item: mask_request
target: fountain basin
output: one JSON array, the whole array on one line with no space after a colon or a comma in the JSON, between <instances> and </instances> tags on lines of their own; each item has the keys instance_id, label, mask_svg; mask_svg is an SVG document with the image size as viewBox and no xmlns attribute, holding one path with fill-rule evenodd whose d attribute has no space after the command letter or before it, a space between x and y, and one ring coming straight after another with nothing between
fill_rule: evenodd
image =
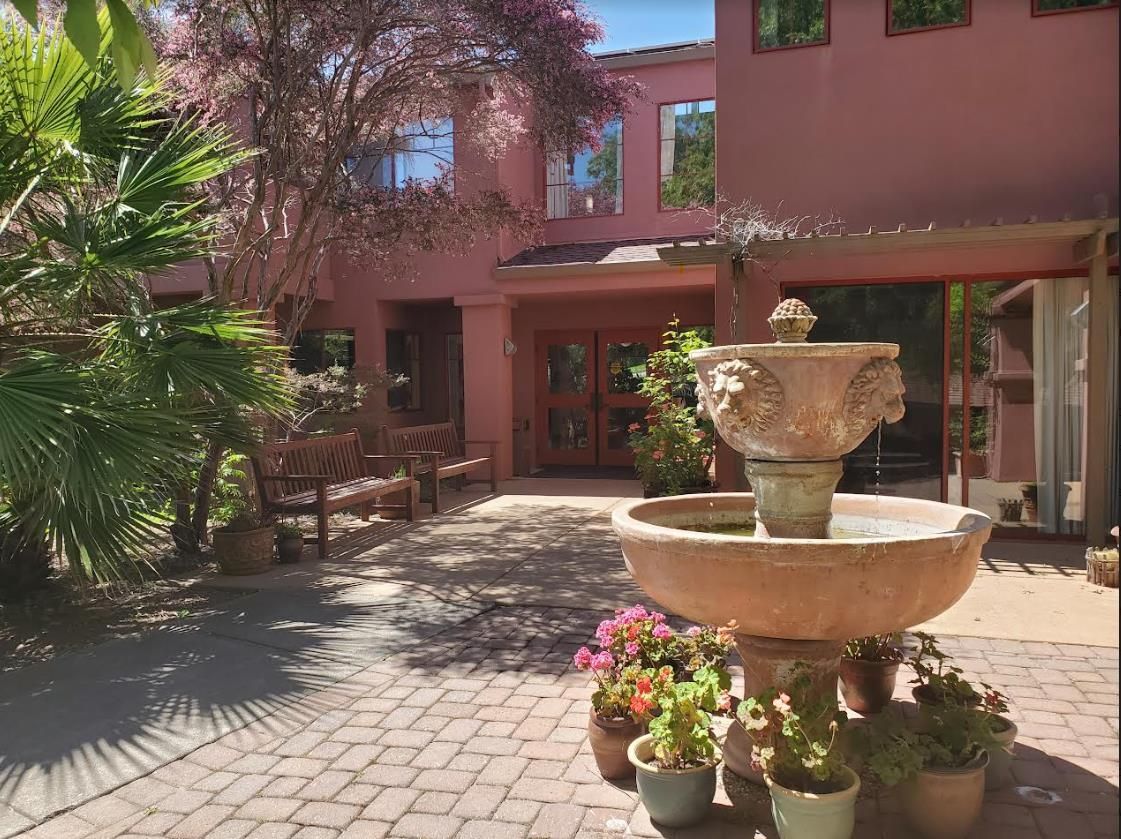
<instances>
[{"instance_id":1,"label":"fountain basin","mask_svg":"<svg viewBox=\"0 0 1121 839\"><path fill-rule=\"evenodd\" d=\"M690 357L697 369L698 382L697 393L724 441L753 461L836 461L860 444L881 419L894 423L904 415L903 386L899 369L894 361L900 350L895 343L780 343L718 346L692 352Z\"/></svg>"},{"instance_id":2,"label":"fountain basin","mask_svg":"<svg viewBox=\"0 0 1121 839\"><path fill-rule=\"evenodd\" d=\"M982 545L989 539L991 519L972 509L915 499L845 494L834 494L832 504L834 539L770 538L681 529L685 527L732 527L752 521L755 502L751 493L720 493L654 499L624 505L613 512L613 527L619 535L628 570L643 589L664 608L692 621L720 625L736 620L738 634L792 640L840 640L908 628L943 613L963 595L974 579Z\"/></svg>"}]
</instances>

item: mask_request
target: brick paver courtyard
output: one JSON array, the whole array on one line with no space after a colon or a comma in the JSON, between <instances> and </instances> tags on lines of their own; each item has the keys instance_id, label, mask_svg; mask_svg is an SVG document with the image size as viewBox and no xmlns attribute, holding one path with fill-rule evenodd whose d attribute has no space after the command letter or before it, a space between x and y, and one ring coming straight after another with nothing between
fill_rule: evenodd
<instances>
[{"instance_id":1,"label":"brick paver courtyard","mask_svg":"<svg viewBox=\"0 0 1121 839\"><path fill-rule=\"evenodd\" d=\"M602 612L499 606L205 746L137 780L48 821L26 834L30 837L95 837L158 836L173 839L290 839L410 837L414 839L651 836L710 837L774 836L766 793L724 772L710 819L694 829L670 831L651 824L631 784L610 784L597 775L585 738L589 692L587 676L570 668L571 653L590 638ZM1019 784L1047 792L1011 789L987 795L983 819L974 836L1070 839L1118 836L1118 654L1115 648L943 636L944 646L971 675L1001 688L1014 698L1011 716L1021 728L1013 774ZM907 837L890 794L869 791L859 804L857 837Z\"/></svg>"}]
</instances>

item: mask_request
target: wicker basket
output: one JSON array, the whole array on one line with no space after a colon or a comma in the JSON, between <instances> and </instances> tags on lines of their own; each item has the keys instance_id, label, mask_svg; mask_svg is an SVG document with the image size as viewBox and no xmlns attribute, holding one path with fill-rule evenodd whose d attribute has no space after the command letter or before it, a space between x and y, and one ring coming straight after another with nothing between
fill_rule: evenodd
<instances>
[{"instance_id":1,"label":"wicker basket","mask_svg":"<svg viewBox=\"0 0 1121 839\"><path fill-rule=\"evenodd\" d=\"M1087 581L1102 586L1114 588L1119 588L1119 555L1117 549L1099 548L1087 548L1086 557Z\"/></svg>"},{"instance_id":2,"label":"wicker basket","mask_svg":"<svg viewBox=\"0 0 1121 839\"><path fill-rule=\"evenodd\" d=\"M233 531L213 530L212 536L215 558L224 574L242 576L262 573L268 570L273 562L275 534L274 528L270 526L248 531Z\"/></svg>"}]
</instances>

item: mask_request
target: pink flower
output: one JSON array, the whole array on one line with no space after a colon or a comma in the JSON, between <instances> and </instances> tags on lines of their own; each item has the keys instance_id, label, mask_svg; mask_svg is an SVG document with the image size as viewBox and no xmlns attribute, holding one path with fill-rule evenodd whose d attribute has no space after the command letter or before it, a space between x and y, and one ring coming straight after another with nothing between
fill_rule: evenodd
<instances>
[{"instance_id":1,"label":"pink flower","mask_svg":"<svg viewBox=\"0 0 1121 839\"><path fill-rule=\"evenodd\" d=\"M690 637L696 637L702 634L703 630L702 627L694 625L689 628L686 633Z\"/></svg>"},{"instance_id":2,"label":"pink flower","mask_svg":"<svg viewBox=\"0 0 1121 839\"><path fill-rule=\"evenodd\" d=\"M657 623L652 631L653 637L660 639L664 639L672 637L673 633L669 626L663 623Z\"/></svg>"},{"instance_id":3,"label":"pink flower","mask_svg":"<svg viewBox=\"0 0 1121 839\"><path fill-rule=\"evenodd\" d=\"M637 432L641 430L641 424L637 423L631 423L628 427L628 432Z\"/></svg>"},{"instance_id":4,"label":"pink flower","mask_svg":"<svg viewBox=\"0 0 1121 839\"><path fill-rule=\"evenodd\" d=\"M789 713L791 711L790 700L790 695L781 692L778 697L774 699L772 704L775 710L783 714Z\"/></svg>"},{"instance_id":5,"label":"pink flower","mask_svg":"<svg viewBox=\"0 0 1121 839\"><path fill-rule=\"evenodd\" d=\"M614 659L610 652L602 651L593 656L590 663L592 670L598 672L607 670L614 666Z\"/></svg>"},{"instance_id":6,"label":"pink flower","mask_svg":"<svg viewBox=\"0 0 1121 839\"><path fill-rule=\"evenodd\" d=\"M731 708L732 701L730 693L724 690L720 695L720 696L717 702L717 707L720 711L725 712L729 711Z\"/></svg>"},{"instance_id":7,"label":"pink flower","mask_svg":"<svg viewBox=\"0 0 1121 839\"><path fill-rule=\"evenodd\" d=\"M699 440L703 440L708 435L703 429L698 429L695 433L696 438Z\"/></svg>"},{"instance_id":8,"label":"pink flower","mask_svg":"<svg viewBox=\"0 0 1121 839\"><path fill-rule=\"evenodd\" d=\"M625 654L631 657L636 657L640 651L640 645L636 642L632 641L625 644Z\"/></svg>"},{"instance_id":9,"label":"pink flower","mask_svg":"<svg viewBox=\"0 0 1121 839\"><path fill-rule=\"evenodd\" d=\"M664 455L662 451L657 450L652 453L652 457L655 461L659 461L663 459Z\"/></svg>"},{"instance_id":10,"label":"pink flower","mask_svg":"<svg viewBox=\"0 0 1121 839\"><path fill-rule=\"evenodd\" d=\"M575 667L579 670L586 670L591 667L593 659L593 655L587 647L581 647L574 656L573 660Z\"/></svg>"},{"instance_id":11,"label":"pink flower","mask_svg":"<svg viewBox=\"0 0 1121 839\"><path fill-rule=\"evenodd\" d=\"M655 624L659 624L664 622L666 618L664 614L656 612L652 612L649 616L654 622Z\"/></svg>"}]
</instances>

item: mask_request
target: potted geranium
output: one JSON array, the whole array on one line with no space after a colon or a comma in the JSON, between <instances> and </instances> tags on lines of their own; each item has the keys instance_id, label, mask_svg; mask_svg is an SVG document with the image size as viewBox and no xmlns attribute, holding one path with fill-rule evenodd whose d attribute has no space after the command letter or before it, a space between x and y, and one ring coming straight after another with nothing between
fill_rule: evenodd
<instances>
[{"instance_id":1,"label":"potted geranium","mask_svg":"<svg viewBox=\"0 0 1121 839\"><path fill-rule=\"evenodd\" d=\"M712 491L715 487L709 475L715 452L715 436L711 421L698 419L695 408L696 373L688 357L691 351L709 346L709 342L696 330L679 331L679 321L674 319L663 335L662 349L649 355L647 375L637 392L650 400L644 424L632 423L629 427L628 445L634 453L636 472L643 485L645 497L652 497Z\"/></svg>"},{"instance_id":2,"label":"potted geranium","mask_svg":"<svg viewBox=\"0 0 1121 839\"><path fill-rule=\"evenodd\" d=\"M729 679L727 672L715 667L704 667L694 673L692 681L675 681L671 665L655 670L647 670L636 682L632 706L648 716L649 732L633 741L628 750L628 758L636 770L638 793L652 820L668 827L685 827L701 821L709 811L716 790L716 768L722 756L711 727L711 714L730 708Z\"/></svg>"},{"instance_id":3,"label":"potted geranium","mask_svg":"<svg viewBox=\"0 0 1121 839\"><path fill-rule=\"evenodd\" d=\"M841 658L839 672L841 690L847 707L861 714L878 714L891 699L894 691L899 665L904 656L900 646L900 633L889 633L852 639L847 642Z\"/></svg>"},{"instance_id":4,"label":"potted geranium","mask_svg":"<svg viewBox=\"0 0 1121 839\"><path fill-rule=\"evenodd\" d=\"M675 675L679 680L691 678L692 673L706 666L725 668L734 643L735 623L722 627L707 625L695 625L690 627L683 633L672 635L668 645L668 657L675 671Z\"/></svg>"},{"instance_id":5,"label":"potted geranium","mask_svg":"<svg viewBox=\"0 0 1121 839\"><path fill-rule=\"evenodd\" d=\"M926 839L962 839L969 835L981 812L985 789L985 772L993 740L986 716L958 704L947 704L932 709L927 729L918 732L908 727L896 715L886 714L862 731L865 765L880 782L897 788L898 799L905 819L916 833Z\"/></svg>"},{"instance_id":6,"label":"potted geranium","mask_svg":"<svg viewBox=\"0 0 1121 839\"><path fill-rule=\"evenodd\" d=\"M936 637L927 633L917 632L920 647L907 662L915 673L913 695L919 705L919 717L916 726L921 732L931 730L934 716L943 707L969 709L984 720L991 737L986 775L986 788L993 789L1007 786L1011 779L1011 765L1018 728L1012 721L1003 715L1008 709L1006 696L986 683L980 683L980 691L962 676L962 669L952 665L950 657L939 648Z\"/></svg>"},{"instance_id":7,"label":"potted geranium","mask_svg":"<svg viewBox=\"0 0 1121 839\"><path fill-rule=\"evenodd\" d=\"M846 716L829 697L813 698L809 676L802 671L794 678L789 694L771 689L758 696L745 699L740 705L738 717L753 739L752 758L754 767L762 773L771 796L773 817L781 839L849 839L855 827L855 805L860 786L859 776L844 762L839 735Z\"/></svg>"},{"instance_id":8,"label":"potted geranium","mask_svg":"<svg viewBox=\"0 0 1121 839\"><path fill-rule=\"evenodd\" d=\"M601 649L610 653L621 666L638 665L640 669L660 667L667 663L672 663L672 652L677 646L676 635L667 622L664 614L648 610L639 603L629 608L616 610L615 617L601 622L596 629L596 638Z\"/></svg>"},{"instance_id":9,"label":"potted geranium","mask_svg":"<svg viewBox=\"0 0 1121 839\"><path fill-rule=\"evenodd\" d=\"M588 738L600 774L606 779L613 780L628 778L634 776L634 769L626 755L632 741L642 734L641 716L645 709L644 702L632 708L636 682L642 671L637 665L619 667L613 655L606 649L594 654L585 646L574 655L574 665L579 670L592 672L597 687L593 693L588 728Z\"/></svg>"},{"instance_id":10,"label":"potted geranium","mask_svg":"<svg viewBox=\"0 0 1121 839\"><path fill-rule=\"evenodd\" d=\"M275 526L276 544L278 561L282 564L291 564L299 561L304 545L304 538L302 532L297 525L289 523L282 523Z\"/></svg>"}]
</instances>

